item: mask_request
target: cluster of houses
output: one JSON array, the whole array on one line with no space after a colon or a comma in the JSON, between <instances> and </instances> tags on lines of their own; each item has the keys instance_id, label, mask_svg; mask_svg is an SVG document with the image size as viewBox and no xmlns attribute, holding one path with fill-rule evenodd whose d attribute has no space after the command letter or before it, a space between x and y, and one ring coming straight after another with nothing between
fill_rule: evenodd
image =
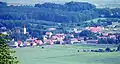
<instances>
[{"instance_id":1,"label":"cluster of houses","mask_svg":"<svg viewBox=\"0 0 120 64\"><path fill-rule=\"evenodd\" d=\"M94 44L92 43L97 44L99 40L100 39L107 38L111 38L116 39L116 35L112 33L108 32L103 32L105 29L103 27L97 26L99 27L87 27L81 30L75 28L74 30L73 28L73 33L67 33L69 34L61 33L54 34L50 31L45 33L43 36L42 40L40 40L36 38L31 38L25 39L27 40L23 42L19 40L19 41L14 42L14 46L16 47L29 46L34 46L38 45L38 46L42 45L46 45L61 44L71 44L80 43L85 44L90 43ZM77 37L76 38L74 34L76 34L74 33L78 34L84 30L88 30L94 33L98 33L103 35L101 36L97 36L97 39L91 39L88 37L81 36ZM26 30L25 31L26 33Z\"/></svg>"},{"instance_id":2,"label":"cluster of houses","mask_svg":"<svg viewBox=\"0 0 120 64\"><path fill-rule=\"evenodd\" d=\"M57 34L52 33L52 30L58 30L55 28L47 28L49 29L48 32L47 32L43 35L41 40L37 38L29 38L25 40L27 41L22 42L24 41L17 40L19 41L14 41L14 38L12 42L14 42L14 46L16 47L29 46L43 45L48 44L46 45L61 44L71 44L80 43L84 44L91 43L97 44L99 40L100 39L104 39L109 38L116 39L117 36L115 31L114 33L110 31L107 31L108 29L104 27L98 26L95 27L91 27L81 28L74 28L71 33L66 33L68 34L64 33L55 33ZM92 32L98 34L102 34L98 36L97 34L96 37L98 38L94 39L93 39L87 36L80 36L79 33L80 33L85 30L88 30ZM27 34L28 33L24 24L24 32L22 33ZM7 34L7 32L0 32L3 34ZM75 37L75 34L78 34L78 37ZM3 29L7 29L4 27L0 28Z\"/></svg>"}]
</instances>

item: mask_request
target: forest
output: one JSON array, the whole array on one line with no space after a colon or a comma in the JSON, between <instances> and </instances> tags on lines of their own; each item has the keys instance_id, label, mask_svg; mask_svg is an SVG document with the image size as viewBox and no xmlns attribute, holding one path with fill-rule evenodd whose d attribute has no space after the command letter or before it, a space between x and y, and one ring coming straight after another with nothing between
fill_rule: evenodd
<instances>
[{"instance_id":1,"label":"forest","mask_svg":"<svg viewBox=\"0 0 120 64\"><path fill-rule=\"evenodd\" d=\"M0 15L0 19L7 20L29 20L27 19L31 20L29 19L36 20L43 20L47 21L62 22L68 23L69 22L80 22L93 19L95 18L104 17L120 18L120 8L116 8L112 9L108 8L104 8L100 9L96 8L96 6L92 4L84 2L72 2L74 1L63 4L65 5L60 4L50 3L39 4L35 4L35 6L23 5L19 6L15 6L11 5L12 6L7 6L7 3L1 2L0 5L0 10L1 14Z\"/></svg>"}]
</instances>

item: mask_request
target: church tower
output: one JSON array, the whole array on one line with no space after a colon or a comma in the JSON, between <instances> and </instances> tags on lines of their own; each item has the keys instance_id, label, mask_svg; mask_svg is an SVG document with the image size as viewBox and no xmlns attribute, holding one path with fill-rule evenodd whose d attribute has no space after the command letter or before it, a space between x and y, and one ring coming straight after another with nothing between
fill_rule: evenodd
<instances>
[{"instance_id":1,"label":"church tower","mask_svg":"<svg viewBox=\"0 0 120 64\"><path fill-rule=\"evenodd\" d=\"M24 23L24 34L28 33L26 31L26 27Z\"/></svg>"}]
</instances>

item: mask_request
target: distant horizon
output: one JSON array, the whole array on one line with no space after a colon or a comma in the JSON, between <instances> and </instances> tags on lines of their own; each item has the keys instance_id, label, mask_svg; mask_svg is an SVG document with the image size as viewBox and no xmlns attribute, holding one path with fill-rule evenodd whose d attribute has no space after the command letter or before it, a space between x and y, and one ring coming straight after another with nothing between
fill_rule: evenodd
<instances>
[{"instance_id":1,"label":"distant horizon","mask_svg":"<svg viewBox=\"0 0 120 64\"><path fill-rule=\"evenodd\" d=\"M12 0L13 1L7 0L0 0L0 1L5 2L7 2L9 4L13 3L26 4L28 5L39 4L37 3L42 4L47 2L59 4L64 4L64 3L73 1L78 2L86 2L93 3L91 2L90 2L86 0L87 1L81 0L82 1L77 0L79 1L75 0L77 1L73 0L39 0L41 1L37 0L31 0L27 1L19 0L20 1Z\"/></svg>"},{"instance_id":2,"label":"distant horizon","mask_svg":"<svg viewBox=\"0 0 120 64\"><path fill-rule=\"evenodd\" d=\"M109 4L112 5L114 5L114 7L117 3L118 7L120 5L120 1L118 0L18 0L20 1L16 0L0 0L1 2L5 2L9 4L7 5L31 5L38 4L42 4L46 2L54 3L59 4L64 4L64 3L73 1L78 2L86 2L96 5L98 7L104 7L105 5L109 6Z\"/></svg>"}]
</instances>

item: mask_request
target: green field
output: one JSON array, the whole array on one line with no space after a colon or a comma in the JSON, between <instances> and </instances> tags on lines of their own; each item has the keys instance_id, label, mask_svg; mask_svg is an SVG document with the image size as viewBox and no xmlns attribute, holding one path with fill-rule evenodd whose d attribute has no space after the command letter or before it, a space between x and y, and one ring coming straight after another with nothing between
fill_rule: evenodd
<instances>
[{"instance_id":1,"label":"green field","mask_svg":"<svg viewBox=\"0 0 120 64\"><path fill-rule=\"evenodd\" d=\"M78 48L79 50L86 49L96 49L100 47L102 48L104 46L82 46L64 45L66 46L60 45L56 45L52 46L44 46L44 49L43 49L40 47L23 48L19 48L15 49L17 51L16 54L21 64L120 64L120 52L100 52L102 53L98 52L77 52Z\"/></svg>"}]
</instances>

